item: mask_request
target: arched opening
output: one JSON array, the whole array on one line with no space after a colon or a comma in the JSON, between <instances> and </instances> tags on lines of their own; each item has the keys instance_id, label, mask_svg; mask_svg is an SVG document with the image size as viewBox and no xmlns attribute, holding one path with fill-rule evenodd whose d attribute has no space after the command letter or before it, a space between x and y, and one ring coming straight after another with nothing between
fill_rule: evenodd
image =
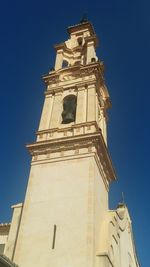
<instances>
[{"instance_id":1,"label":"arched opening","mask_svg":"<svg viewBox=\"0 0 150 267\"><path fill-rule=\"evenodd\" d=\"M62 124L66 124L72 122L74 122L75 121L76 113L77 97L74 95L69 95L65 97L63 101L63 105L62 120Z\"/></svg>"},{"instance_id":2,"label":"arched opening","mask_svg":"<svg viewBox=\"0 0 150 267\"><path fill-rule=\"evenodd\" d=\"M64 68L68 67L69 64L67 60L63 60L62 64L62 68Z\"/></svg>"},{"instance_id":3,"label":"arched opening","mask_svg":"<svg viewBox=\"0 0 150 267\"><path fill-rule=\"evenodd\" d=\"M78 41L78 45L81 46L82 46L82 41L83 43L82 37L80 37L76 40Z\"/></svg>"},{"instance_id":4,"label":"arched opening","mask_svg":"<svg viewBox=\"0 0 150 267\"><path fill-rule=\"evenodd\" d=\"M94 58L91 58L91 62L93 63L96 62L96 58L92 57Z\"/></svg>"}]
</instances>

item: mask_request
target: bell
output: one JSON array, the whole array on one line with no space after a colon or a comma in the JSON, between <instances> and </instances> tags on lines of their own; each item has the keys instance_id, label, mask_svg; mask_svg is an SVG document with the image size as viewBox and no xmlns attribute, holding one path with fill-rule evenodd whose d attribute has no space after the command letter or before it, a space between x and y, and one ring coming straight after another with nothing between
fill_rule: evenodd
<instances>
[{"instance_id":1,"label":"bell","mask_svg":"<svg viewBox=\"0 0 150 267\"><path fill-rule=\"evenodd\" d=\"M62 114L63 122L61 123L66 123L66 124L74 121L74 117L73 113L69 112L65 112L65 110Z\"/></svg>"},{"instance_id":2,"label":"bell","mask_svg":"<svg viewBox=\"0 0 150 267\"><path fill-rule=\"evenodd\" d=\"M63 101L63 106L62 119L62 123L65 124L72 122L76 121L75 120L76 110L76 96L72 95L69 95L65 97Z\"/></svg>"}]
</instances>

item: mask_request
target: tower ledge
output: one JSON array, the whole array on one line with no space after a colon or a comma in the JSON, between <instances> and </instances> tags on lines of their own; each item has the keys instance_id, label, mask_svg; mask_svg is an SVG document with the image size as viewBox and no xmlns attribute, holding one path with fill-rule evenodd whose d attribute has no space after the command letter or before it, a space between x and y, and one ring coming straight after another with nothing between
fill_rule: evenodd
<instances>
[{"instance_id":1,"label":"tower ledge","mask_svg":"<svg viewBox=\"0 0 150 267\"><path fill-rule=\"evenodd\" d=\"M78 155L87 154L93 154L98 155L97 159L104 173L105 183L108 185L110 181L116 180L116 176L108 150L106 146L100 129L98 129L96 122L93 122L93 127L95 124L95 132L86 133L84 132L83 136L83 130L85 130L84 126L80 125L71 126L68 130L70 132L72 132L72 136L66 136L57 138L51 136L51 139L47 140L40 141L30 144L26 146L33 157L33 163L40 160L43 161L51 159L55 160L57 158L63 157L67 156L67 152L65 155L65 151L72 151L72 156L70 153L68 157L73 157ZM39 135L45 139L45 135L50 136L49 130L45 131L38 132ZM53 129L54 134L63 132L67 135L67 130L61 129ZM78 130L78 126L80 129Z\"/></svg>"},{"instance_id":2,"label":"tower ledge","mask_svg":"<svg viewBox=\"0 0 150 267\"><path fill-rule=\"evenodd\" d=\"M95 35L95 33L93 25L92 26L91 22L87 21L82 23L81 23L71 26L68 27L67 32L70 34L81 31L89 29L88 30L90 31L91 35Z\"/></svg>"}]
</instances>

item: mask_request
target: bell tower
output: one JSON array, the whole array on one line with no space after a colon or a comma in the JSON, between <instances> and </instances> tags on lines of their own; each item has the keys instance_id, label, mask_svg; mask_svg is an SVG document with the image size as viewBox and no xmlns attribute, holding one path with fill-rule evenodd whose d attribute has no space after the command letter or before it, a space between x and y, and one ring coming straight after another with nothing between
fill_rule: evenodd
<instances>
[{"instance_id":1,"label":"bell tower","mask_svg":"<svg viewBox=\"0 0 150 267\"><path fill-rule=\"evenodd\" d=\"M66 42L55 45L56 55L55 68L50 71L48 75L44 76L43 79L47 86L46 96L38 133L38 140L47 138L45 134L47 130L54 135L64 131L67 135L67 128L78 129L78 133L83 133L79 126L83 125L87 125L89 129L94 130L92 121L97 123L97 126L101 131L106 144L107 142L107 134L106 130L107 116L106 110L111 106L108 92L103 80L103 63L98 60L95 49L98 43L93 27L90 22L85 22L68 28L69 38Z\"/></svg>"},{"instance_id":2,"label":"bell tower","mask_svg":"<svg viewBox=\"0 0 150 267\"><path fill-rule=\"evenodd\" d=\"M91 267L98 266L98 260L99 244L101 237L99 233L105 216L108 210L108 195L109 185L111 181L116 179L107 147L107 109L111 106L108 92L103 77L103 63L96 57L96 49L98 42L95 32L91 23L86 21L68 28L69 39L66 42L55 45L56 53L55 67L47 75L42 76L46 86L45 99L37 136L36 141L27 147L32 157L30 175L25 199L19 221L19 226L13 250L10 244L6 249L6 255L21 267L83 267L87 266Z\"/></svg>"}]
</instances>

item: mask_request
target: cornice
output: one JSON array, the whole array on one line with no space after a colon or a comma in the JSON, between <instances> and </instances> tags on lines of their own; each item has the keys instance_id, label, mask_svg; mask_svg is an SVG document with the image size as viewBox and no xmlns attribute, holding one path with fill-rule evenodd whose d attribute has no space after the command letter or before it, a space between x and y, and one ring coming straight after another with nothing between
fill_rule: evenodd
<instances>
[{"instance_id":1,"label":"cornice","mask_svg":"<svg viewBox=\"0 0 150 267\"><path fill-rule=\"evenodd\" d=\"M48 133L57 132L65 131L69 130L73 130L73 128L75 129L86 126L90 126L94 125L97 131L101 131L100 130L96 122L94 121L90 121L88 122L84 122L76 124L76 123L72 125L69 125L68 128L66 124L64 129L64 127L60 128L52 128L44 130L37 131L36 134L36 135Z\"/></svg>"},{"instance_id":2,"label":"cornice","mask_svg":"<svg viewBox=\"0 0 150 267\"><path fill-rule=\"evenodd\" d=\"M89 75L93 74L94 73L99 73L100 76L103 76L104 67L103 62L93 62L95 63L90 63L87 65L82 65L82 64L70 66L56 71L53 71L47 74L42 76L43 81L48 85L50 83L54 83L59 81L59 78L60 74L65 74L72 73L73 76L74 74L78 77L83 77L88 74Z\"/></svg>"},{"instance_id":3,"label":"cornice","mask_svg":"<svg viewBox=\"0 0 150 267\"><path fill-rule=\"evenodd\" d=\"M97 83L96 79L91 79L87 80L86 81L84 80L79 82L75 84L74 83L66 85L66 86L63 85L51 88L45 91L45 95L49 95L50 93L50 95L57 94L59 92L64 93L62 92L66 90L70 89L69 90L73 89L77 91L78 89L79 91L81 87L87 88L90 85L96 85L96 81Z\"/></svg>"},{"instance_id":4,"label":"cornice","mask_svg":"<svg viewBox=\"0 0 150 267\"><path fill-rule=\"evenodd\" d=\"M93 41L96 48L98 45L98 39L96 35L92 35L94 36L89 36L85 37L85 43L87 44L92 41Z\"/></svg>"},{"instance_id":5,"label":"cornice","mask_svg":"<svg viewBox=\"0 0 150 267\"><path fill-rule=\"evenodd\" d=\"M0 233L8 233L11 225L11 223L0 223Z\"/></svg>"},{"instance_id":6,"label":"cornice","mask_svg":"<svg viewBox=\"0 0 150 267\"><path fill-rule=\"evenodd\" d=\"M11 225L11 223L0 223L0 227L6 227Z\"/></svg>"},{"instance_id":7,"label":"cornice","mask_svg":"<svg viewBox=\"0 0 150 267\"><path fill-rule=\"evenodd\" d=\"M49 149L49 151L54 152L65 150L70 149L76 147L80 147L80 148L85 146L93 144L92 142L97 140L98 134L92 133L94 134L86 134L82 135L82 134L74 136L68 137L70 136L59 138L57 138L50 140L39 141L28 145L27 146L28 149L31 154L32 155L36 154L37 151L39 155L45 153L46 150Z\"/></svg>"},{"instance_id":8,"label":"cornice","mask_svg":"<svg viewBox=\"0 0 150 267\"><path fill-rule=\"evenodd\" d=\"M62 51L62 53L66 52L70 54L72 54L72 52L73 50L67 47L65 42L63 43L62 43L54 45L54 47L57 51L58 50L57 54L59 51L60 49L60 54Z\"/></svg>"},{"instance_id":9,"label":"cornice","mask_svg":"<svg viewBox=\"0 0 150 267\"><path fill-rule=\"evenodd\" d=\"M95 35L94 27L93 26L91 22L88 21L86 22L81 23L71 26L68 27L67 32L70 34L77 31L88 28L91 34L91 35Z\"/></svg>"},{"instance_id":10,"label":"cornice","mask_svg":"<svg viewBox=\"0 0 150 267\"><path fill-rule=\"evenodd\" d=\"M75 66L59 70L59 71L51 73L46 76L42 77L47 86L47 90L45 91L45 95L53 94L57 92L62 92L71 88L76 88L76 89L81 86L86 86L91 84L95 84L97 88L98 91L101 86L102 89L104 85L104 81L102 71L100 70L101 66L101 64L97 63L92 63L90 64L85 66L79 65L81 66ZM88 79L86 78L84 77L88 77Z\"/></svg>"},{"instance_id":11,"label":"cornice","mask_svg":"<svg viewBox=\"0 0 150 267\"><path fill-rule=\"evenodd\" d=\"M103 167L105 173L109 182L115 180L116 178L115 172L113 167L112 164L108 150L103 139L103 137L100 130L98 131L100 132L86 134L82 135L83 134L74 136L58 138L51 140L46 140L40 141L27 145L27 147L29 151L32 156L43 155L43 154L60 152L68 150L85 148L94 146L96 149L99 158Z\"/></svg>"},{"instance_id":12,"label":"cornice","mask_svg":"<svg viewBox=\"0 0 150 267\"><path fill-rule=\"evenodd\" d=\"M57 50L62 49L66 48L64 49L67 49L65 42L63 43L61 43L54 45L54 48Z\"/></svg>"}]
</instances>

